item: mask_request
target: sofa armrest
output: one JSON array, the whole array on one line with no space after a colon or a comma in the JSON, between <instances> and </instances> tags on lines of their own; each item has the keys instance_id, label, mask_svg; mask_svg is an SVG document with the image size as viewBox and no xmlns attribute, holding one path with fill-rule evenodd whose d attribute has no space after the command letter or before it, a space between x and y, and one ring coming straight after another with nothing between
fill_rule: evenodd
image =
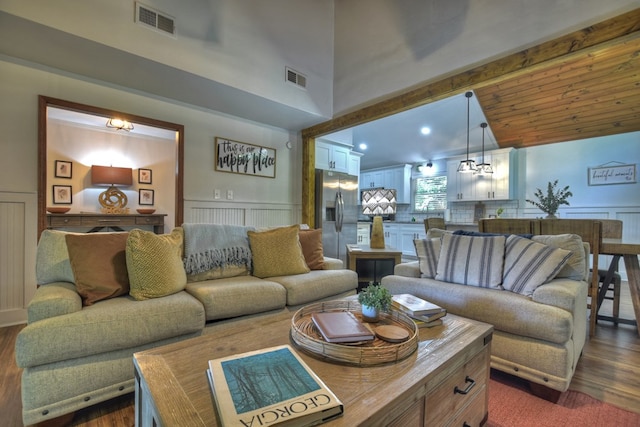
<instances>
[{"instance_id":1,"label":"sofa armrest","mask_svg":"<svg viewBox=\"0 0 640 427\"><path fill-rule=\"evenodd\" d=\"M74 284L67 282L55 282L41 286L37 289L33 298L29 303L27 308L28 324L41 320L80 311L82 308L82 301L81 297L77 292Z\"/></svg>"},{"instance_id":2,"label":"sofa armrest","mask_svg":"<svg viewBox=\"0 0 640 427\"><path fill-rule=\"evenodd\" d=\"M397 275L407 277L413 277L417 278L421 277L421 274L419 266L419 261L412 261L410 262L402 263L395 265L394 270L394 274Z\"/></svg>"},{"instance_id":3,"label":"sofa armrest","mask_svg":"<svg viewBox=\"0 0 640 427\"><path fill-rule=\"evenodd\" d=\"M562 278L560 279L554 279L547 283L538 287L534 292L532 296L533 301L562 308L572 313L578 308L586 310L587 292L587 286L586 282Z\"/></svg>"},{"instance_id":4,"label":"sofa armrest","mask_svg":"<svg viewBox=\"0 0 640 427\"><path fill-rule=\"evenodd\" d=\"M324 269L327 270L335 270L344 269L344 264L342 260L325 256L324 259Z\"/></svg>"}]
</instances>

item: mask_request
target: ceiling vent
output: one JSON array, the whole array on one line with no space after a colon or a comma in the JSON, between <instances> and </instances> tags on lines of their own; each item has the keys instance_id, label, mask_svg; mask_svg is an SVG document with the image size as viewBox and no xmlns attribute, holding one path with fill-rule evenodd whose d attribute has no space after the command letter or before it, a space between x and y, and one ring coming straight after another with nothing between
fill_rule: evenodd
<instances>
[{"instance_id":1,"label":"ceiling vent","mask_svg":"<svg viewBox=\"0 0 640 427\"><path fill-rule=\"evenodd\" d=\"M176 35L175 19L172 17L164 13L149 7L140 3L136 3L136 22L148 28L150 28L167 35L175 37Z\"/></svg>"},{"instance_id":2,"label":"ceiling vent","mask_svg":"<svg viewBox=\"0 0 640 427\"><path fill-rule=\"evenodd\" d=\"M287 82L294 84L299 87L305 89L307 84L307 80L306 76L286 66L285 71L286 75L285 76Z\"/></svg>"}]
</instances>

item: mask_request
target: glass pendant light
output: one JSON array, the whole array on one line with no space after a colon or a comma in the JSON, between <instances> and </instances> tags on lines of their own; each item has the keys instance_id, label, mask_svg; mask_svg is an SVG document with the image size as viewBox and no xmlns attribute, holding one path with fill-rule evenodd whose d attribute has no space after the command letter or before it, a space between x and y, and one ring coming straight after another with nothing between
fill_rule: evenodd
<instances>
[{"instance_id":1,"label":"glass pendant light","mask_svg":"<svg viewBox=\"0 0 640 427\"><path fill-rule=\"evenodd\" d=\"M461 161L457 169L457 172L464 173L476 172L476 165L474 160L469 159L469 141L470 125L469 121L470 111L470 99L474 94L470 91L465 93L465 97L467 98L467 141L466 152L467 156L466 160Z\"/></svg>"},{"instance_id":2,"label":"glass pendant light","mask_svg":"<svg viewBox=\"0 0 640 427\"><path fill-rule=\"evenodd\" d=\"M485 151L485 129L488 123L484 122L480 125L482 128L482 162L477 165L477 170L475 173L479 175L492 174L493 170L490 163L485 163L485 157L484 159Z\"/></svg>"}]
</instances>

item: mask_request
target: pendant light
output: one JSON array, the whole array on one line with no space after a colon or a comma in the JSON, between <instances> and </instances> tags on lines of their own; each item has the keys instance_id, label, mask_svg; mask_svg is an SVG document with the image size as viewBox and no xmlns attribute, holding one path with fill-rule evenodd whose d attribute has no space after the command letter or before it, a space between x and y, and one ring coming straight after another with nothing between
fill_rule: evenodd
<instances>
[{"instance_id":1,"label":"pendant light","mask_svg":"<svg viewBox=\"0 0 640 427\"><path fill-rule=\"evenodd\" d=\"M484 159L485 151L485 129L488 123L484 122L480 125L482 128L482 162L477 165L477 169L476 174L481 175L490 174L494 173L490 163L485 163L485 157Z\"/></svg>"},{"instance_id":2,"label":"pendant light","mask_svg":"<svg viewBox=\"0 0 640 427\"><path fill-rule=\"evenodd\" d=\"M470 91L465 93L465 97L467 98L467 141L466 152L467 156L466 160L461 161L457 169L457 172L464 173L476 172L476 165L474 160L469 159L469 145L470 123L469 124L470 116L470 99L474 94Z\"/></svg>"}]
</instances>

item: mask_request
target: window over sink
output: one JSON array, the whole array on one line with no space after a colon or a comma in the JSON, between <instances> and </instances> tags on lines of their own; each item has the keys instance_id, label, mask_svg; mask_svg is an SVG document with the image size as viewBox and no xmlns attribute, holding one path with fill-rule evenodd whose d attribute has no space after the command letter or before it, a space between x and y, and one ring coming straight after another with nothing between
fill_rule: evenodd
<instances>
[{"instance_id":1,"label":"window over sink","mask_svg":"<svg viewBox=\"0 0 640 427\"><path fill-rule=\"evenodd\" d=\"M414 208L415 211L426 212L431 211L444 210L447 206L447 175L441 176L419 177L415 179Z\"/></svg>"}]
</instances>

